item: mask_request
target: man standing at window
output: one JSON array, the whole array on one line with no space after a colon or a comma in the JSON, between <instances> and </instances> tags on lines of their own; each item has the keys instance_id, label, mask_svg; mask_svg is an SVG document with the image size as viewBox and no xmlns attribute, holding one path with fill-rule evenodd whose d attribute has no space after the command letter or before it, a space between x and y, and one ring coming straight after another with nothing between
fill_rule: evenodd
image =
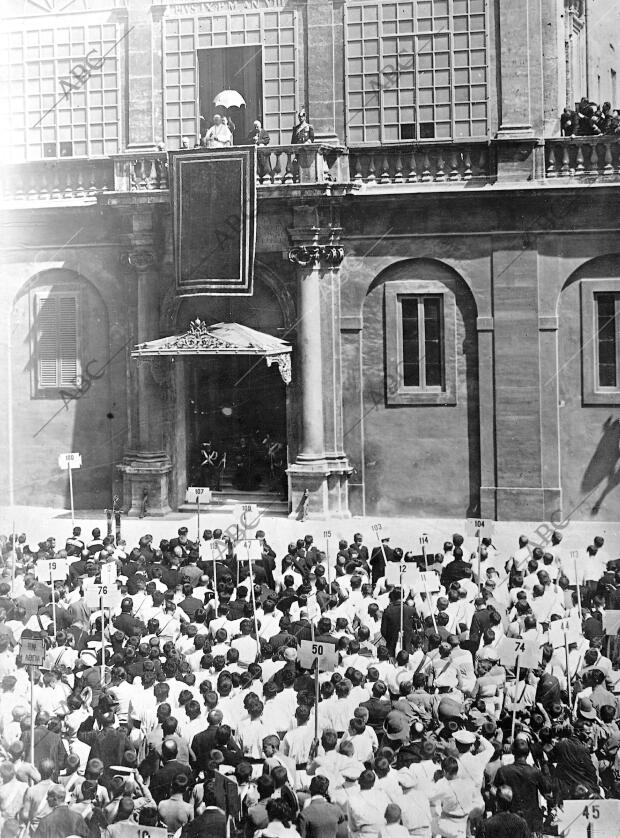
<instances>
[{"instance_id":1,"label":"man standing at window","mask_svg":"<svg viewBox=\"0 0 620 838\"><path fill-rule=\"evenodd\" d=\"M220 114L214 114L213 119L213 124L206 133L205 142L207 148L220 148L232 146L233 138L231 131L224 123Z\"/></svg>"}]
</instances>

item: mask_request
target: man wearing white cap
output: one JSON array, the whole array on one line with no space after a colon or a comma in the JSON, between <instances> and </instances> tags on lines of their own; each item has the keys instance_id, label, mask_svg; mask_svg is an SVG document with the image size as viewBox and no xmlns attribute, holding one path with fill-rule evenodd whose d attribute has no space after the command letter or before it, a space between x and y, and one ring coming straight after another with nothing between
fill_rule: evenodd
<instances>
[{"instance_id":1,"label":"man wearing white cap","mask_svg":"<svg viewBox=\"0 0 620 838\"><path fill-rule=\"evenodd\" d=\"M457 759L459 766L459 774L470 778L478 789L481 787L486 766L494 754L494 749L490 742L483 737L479 736L468 730L458 730L453 735L458 752ZM476 744L476 753L472 753L472 748Z\"/></svg>"}]
</instances>

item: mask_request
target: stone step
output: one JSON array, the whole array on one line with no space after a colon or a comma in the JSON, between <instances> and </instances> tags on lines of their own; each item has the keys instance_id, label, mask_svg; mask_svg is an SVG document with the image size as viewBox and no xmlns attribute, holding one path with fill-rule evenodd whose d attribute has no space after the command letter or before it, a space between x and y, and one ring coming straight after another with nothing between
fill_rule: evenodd
<instances>
[{"instance_id":1,"label":"stone step","mask_svg":"<svg viewBox=\"0 0 620 838\"><path fill-rule=\"evenodd\" d=\"M263 492L245 492L232 490L213 493L211 502L207 504L201 504L201 514L208 514L212 512L232 513L236 505L243 504L256 504L259 511L271 515L288 515L289 508L288 501L273 493ZM180 513L196 514L196 505L185 503L179 506Z\"/></svg>"}]
</instances>

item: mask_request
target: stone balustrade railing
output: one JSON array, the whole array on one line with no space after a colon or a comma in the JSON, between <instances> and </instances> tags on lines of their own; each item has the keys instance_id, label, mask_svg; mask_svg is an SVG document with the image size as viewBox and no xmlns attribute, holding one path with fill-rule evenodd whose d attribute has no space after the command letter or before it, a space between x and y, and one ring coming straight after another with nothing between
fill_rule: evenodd
<instances>
[{"instance_id":1,"label":"stone balustrade railing","mask_svg":"<svg viewBox=\"0 0 620 838\"><path fill-rule=\"evenodd\" d=\"M369 186L395 184L431 184L476 181L483 183L496 179L496 165L493 143L486 140L463 140L459 141L431 141L345 148L318 143L299 146L262 146L258 148L257 179L260 189L291 185L322 185L355 183ZM0 197L6 201L77 199L93 197L101 193L167 192L169 185L167 153L160 151L118 154L108 158L76 158L50 159L3 165L0 174ZM620 136L545 138L545 177L611 181L620 180Z\"/></svg>"},{"instance_id":2,"label":"stone balustrade railing","mask_svg":"<svg viewBox=\"0 0 620 838\"><path fill-rule=\"evenodd\" d=\"M66 159L43 160L3 165L0 171L0 194L4 200L51 200L84 198L115 189L113 161L109 158L64 158Z\"/></svg>"},{"instance_id":3,"label":"stone balustrade railing","mask_svg":"<svg viewBox=\"0 0 620 838\"><path fill-rule=\"evenodd\" d=\"M546 178L620 179L620 136L610 135L603 135L598 137L575 137L549 138L545 140Z\"/></svg>"},{"instance_id":4,"label":"stone balustrade railing","mask_svg":"<svg viewBox=\"0 0 620 838\"><path fill-rule=\"evenodd\" d=\"M351 181L368 184L433 183L467 181L493 178L495 174L487 140L477 141L432 141L414 144L385 145L376 147L358 146L349 148Z\"/></svg>"}]
</instances>

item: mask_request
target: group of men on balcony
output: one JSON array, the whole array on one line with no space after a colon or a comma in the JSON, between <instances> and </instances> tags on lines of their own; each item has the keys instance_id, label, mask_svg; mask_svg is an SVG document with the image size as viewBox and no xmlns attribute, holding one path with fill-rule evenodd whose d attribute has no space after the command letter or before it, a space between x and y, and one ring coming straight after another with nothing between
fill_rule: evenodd
<instances>
[{"instance_id":1,"label":"group of men on balcony","mask_svg":"<svg viewBox=\"0 0 620 838\"><path fill-rule=\"evenodd\" d=\"M605 101L602 106L584 96L574 110L568 107L564 109L561 119L561 134L568 137L583 136L615 135L620 134L620 111L616 109L612 110L611 102Z\"/></svg>"},{"instance_id":2,"label":"group of men on balcony","mask_svg":"<svg viewBox=\"0 0 620 838\"><path fill-rule=\"evenodd\" d=\"M200 116L200 135L194 147L219 148L231 147L234 143L235 123L227 116L216 112L212 119L212 124L207 130L205 117ZM314 142L314 130L312 125L308 122L306 112L302 109L297 113L298 121L292 129L291 140L292 145L304 144ZM270 144L270 135L263 127L259 119L253 121L252 129L248 134L245 140L245 144L258 146ZM184 137L182 141L182 148L190 148L189 139Z\"/></svg>"}]
</instances>

